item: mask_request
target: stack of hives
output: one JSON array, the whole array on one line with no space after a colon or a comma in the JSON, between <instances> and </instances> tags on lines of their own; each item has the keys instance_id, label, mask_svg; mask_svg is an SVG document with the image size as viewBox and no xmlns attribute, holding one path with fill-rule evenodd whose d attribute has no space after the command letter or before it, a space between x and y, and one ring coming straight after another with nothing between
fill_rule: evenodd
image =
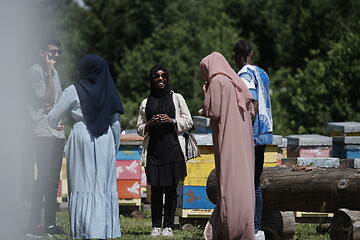
<instances>
[{"instance_id":1,"label":"stack of hives","mask_svg":"<svg viewBox=\"0 0 360 240\"><path fill-rule=\"evenodd\" d=\"M335 157L340 158L342 163L346 166L351 168L355 167L356 168L360 168L360 122L329 122L328 125L328 129L333 141L333 147L332 156Z\"/></svg>"},{"instance_id":2,"label":"stack of hives","mask_svg":"<svg viewBox=\"0 0 360 240\"><path fill-rule=\"evenodd\" d=\"M339 167L340 163L339 158L331 157L332 143L332 139L331 137L315 134L303 134L301 135L291 135L287 137L287 158L282 159L282 164L295 169L299 168L307 170L314 168L323 167ZM332 213L310 212L304 212L298 211L294 212L296 217L307 218L311 218L324 217L322 218L332 217Z\"/></svg>"},{"instance_id":3,"label":"stack of hives","mask_svg":"<svg viewBox=\"0 0 360 240\"><path fill-rule=\"evenodd\" d=\"M212 134L194 134L198 144L200 150L201 156L197 158L187 161L187 177L183 183L179 184L178 188L178 192L177 215L182 218L197 218L208 217L210 216L215 205L211 203L207 196L206 189L206 184L209 173L215 168L213 147L212 142Z\"/></svg>"},{"instance_id":4,"label":"stack of hives","mask_svg":"<svg viewBox=\"0 0 360 240\"><path fill-rule=\"evenodd\" d=\"M141 206L141 167L140 163L142 138L136 134L125 134L121 136L120 146L116 156L116 161L117 183L118 190L119 204L125 206Z\"/></svg>"},{"instance_id":5,"label":"stack of hives","mask_svg":"<svg viewBox=\"0 0 360 240\"><path fill-rule=\"evenodd\" d=\"M291 167L295 165L304 165L314 167L339 167L339 158L331 158L332 141L331 137L315 134L303 134L301 135L291 135L287 137L287 158L282 158L282 164Z\"/></svg>"}]
</instances>

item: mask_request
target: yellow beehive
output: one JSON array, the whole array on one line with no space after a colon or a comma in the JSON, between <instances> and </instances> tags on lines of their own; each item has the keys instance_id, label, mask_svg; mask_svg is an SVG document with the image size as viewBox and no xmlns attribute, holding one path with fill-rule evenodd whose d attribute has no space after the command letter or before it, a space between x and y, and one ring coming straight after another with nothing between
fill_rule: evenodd
<instances>
[{"instance_id":1,"label":"yellow beehive","mask_svg":"<svg viewBox=\"0 0 360 240\"><path fill-rule=\"evenodd\" d=\"M264 167L274 167L278 165L277 161L275 162L264 162L263 168Z\"/></svg>"},{"instance_id":2,"label":"yellow beehive","mask_svg":"<svg viewBox=\"0 0 360 240\"><path fill-rule=\"evenodd\" d=\"M187 176L184 181L184 186L206 186L207 178L211 171L215 168L215 164L214 161L210 162L192 161L191 160L187 162Z\"/></svg>"},{"instance_id":3,"label":"yellow beehive","mask_svg":"<svg viewBox=\"0 0 360 240\"><path fill-rule=\"evenodd\" d=\"M202 163L209 162L214 162L214 154L202 154L201 152L201 156L190 160L187 162L204 162Z\"/></svg>"},{"instance_id":4,"label":"yellow beehive","mask_svg":"<svg viewBox=\"0 0 360 240\"><path fill-rule=\"evenodd\" d=\"M278 146L276 145L267 145L265 149L264 158L264 162L267 163L271 163L275 162L275 163L277 162Z\"/></svg>"},{"instance_id":5,"label":"yellow beehive","mask_svg":"<svg viewBox=\"0 0 360 240\"><path fill-rule=\"evenodd\" d=\"M201 154L213 154L214 152L213 146L211 145L200 145L199 147L198 145Z\"/></svg>"}]
</instances>

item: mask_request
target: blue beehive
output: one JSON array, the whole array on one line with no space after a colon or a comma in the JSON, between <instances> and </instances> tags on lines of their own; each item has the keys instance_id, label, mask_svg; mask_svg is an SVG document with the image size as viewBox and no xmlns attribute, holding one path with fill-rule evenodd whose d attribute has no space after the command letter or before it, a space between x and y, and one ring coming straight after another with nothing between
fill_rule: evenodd
<instances>
[{"instance_id":1,"label":"blue beehive","mask_svg":"<svg viewBox=\"0 0 360 240\"><path fill-rule=\"evenodd\" d=\"M178 197L177 208L186 209L213 209L215 206L209 199L206 192L206 186L185 186L179 185L177 190L178 192Z\"/></svg>"},{"instance_id":2,"label":"blue beehive","mask_svg":"<svg viewBox=\"0 0 360 240\"><path fill-rule=\"evenodd\" d=\"M360 136L348 136L344 137L333 137L333 150L332 155L333 157L337 157L343 159L351 159L360 158Z\"/></svg>"}]
</instances>

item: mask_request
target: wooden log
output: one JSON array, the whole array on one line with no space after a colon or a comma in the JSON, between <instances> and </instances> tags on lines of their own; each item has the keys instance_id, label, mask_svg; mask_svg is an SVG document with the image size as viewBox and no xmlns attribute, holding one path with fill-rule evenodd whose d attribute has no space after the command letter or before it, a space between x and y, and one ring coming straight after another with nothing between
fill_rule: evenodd
<instances>
[{"instance_id":1,"label":"wooden log","mask_svg":"<svg viewBox=\"0 0 360 240\"><path fill-rule=\"evenodd\" d=\"M330 239L333 240L360 240L360 211L354 211L343 208L337 211L334 215L332 219L330 233Z\"/></svg>"},{"instance_id":2,"label":"wooden log","mask_svg":"<svg viewBox=\"0 0 360 240\"><path fill-rule=\"evenodd\" d=\"M333 169L302 167L296 168L276 167L264 169L261 179L261 183L263 195L263 211L269 211L273 210L288 211L325 212L334 212L341 208L346 208L354 210L360 210L360 175L359 169ZM213 170L209 176L207 187L207 191L210 201L216 204L216 177Z\"/></svg>"},{"instance_id":3,"label":"wooden log","mask_svg":"<svg viewBox=\"0 0 360 240\"><path fill-rule=\"evenodd\" d=\"M293 211L322 212L334 212L341 208L346 208L354 210L360 210L360 176L360 171L356 169L334 169L316 168L302 167L297 169L281 167L265 168L262 175L261 182L263 197L263 210L270 210Z\"/></svg>"},{"instance_id":4,"label":"wooden log","mask_svg":"<svg viewBox=\"0 0 360 240\"><path fill-rule=\"evenodd\" d=\"M284 212L276 211L265 211L263 212L262 223L263 230L265 234L267 240L275 239L279 239L283 240L292 239L295 233L295 217L293 212L291 211Z\"/></svg>"}]
</instances>

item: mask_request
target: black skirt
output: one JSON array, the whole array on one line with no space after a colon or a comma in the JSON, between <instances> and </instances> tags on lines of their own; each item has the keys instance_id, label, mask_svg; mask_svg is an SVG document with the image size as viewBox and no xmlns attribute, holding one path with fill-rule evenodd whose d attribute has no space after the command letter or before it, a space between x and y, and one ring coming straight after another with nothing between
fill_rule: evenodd
<instances>
[{"instance_id":1,"label":"black skirt","mask_svg":"<svg viewBox=\"0 0 360 240\"><path fill-rule=\"evenodd\" d=\"M186 165L185 161L175 161L177 162L173 162L162 164L156 164L156 165L149 163L147 163L145 170L147 178L147 182L152 186L162 186L162 187L175 185L184 180L187 175L186 169Z\"/></svg>"}]
</instances>

